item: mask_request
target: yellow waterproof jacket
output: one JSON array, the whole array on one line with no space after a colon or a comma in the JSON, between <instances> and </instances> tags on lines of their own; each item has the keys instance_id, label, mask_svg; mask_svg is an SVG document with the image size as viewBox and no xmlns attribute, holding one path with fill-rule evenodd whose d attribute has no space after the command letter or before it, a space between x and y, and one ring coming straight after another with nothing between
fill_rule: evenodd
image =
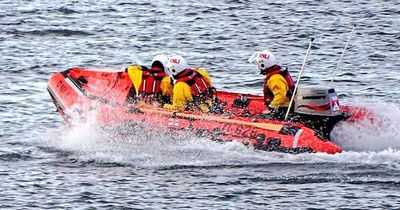
<instances>
[{"instance_id":1,"label":"yellow waterproof jacket","mask_svg":"<svg viewBox=\"0 0 400 210\"><path fill-rule=\"evenodd\" d=\"M163 78L160 85L161 87L161 92L163 96L167 96L171 98L172 98L173 94L173 86L172 79L169 77L167 76Z\"/></svg>"},{"instance_id":2,"label":"yellow waterproof jacket","mask_svg":"<svg viewBox=\"0 0 400 210\"><path fill-rule=\"evenodd\" d=\"M278 74L273 74L268 80L264 82L264 94L268 92L268 90L272 92L273 96L273 98L271 98L270 106L277 107L287 107L289 104L289 100L291 100L287 97L287 93L289 89L289 87L286 81L282 75ZM264 97L268 97L270 96L266 96Z\"/></svg>"},{"instance_id":3,"label":"yellow waterproof jacket","mask_svg":"<svg viewBox=\"0 0 400 210\"><path fill-rule=\"evenodd\" d=\"M173 91L172 104L166 104L165 103L164 108L172 110L184 111L187 107L188 103L192 102L193 101L193 97L191 87L185 82L178 82L173 86ZM211 86L211 79L207 72L205 70L201 69L196 69L209 83ZM203 110L202 106L200 108Z\"/></svg>"},{"instance_id":4,"label":"yellow waterproof jacket","mask_svg":"<svg viewBox=\"0 0 400 210\"><path fill-rule=\"evenodd\" d=\"M139 89L143 79L142 77L143 73L142 67L140 66L129 66L127 70L128 71L128 75L131 80L136 91L136 93L139 93ZM160 84L161 92L162 95L172 97L172 83L171 78L170 78L167 76L162 79Z\"/></svg>"}]
</instances>

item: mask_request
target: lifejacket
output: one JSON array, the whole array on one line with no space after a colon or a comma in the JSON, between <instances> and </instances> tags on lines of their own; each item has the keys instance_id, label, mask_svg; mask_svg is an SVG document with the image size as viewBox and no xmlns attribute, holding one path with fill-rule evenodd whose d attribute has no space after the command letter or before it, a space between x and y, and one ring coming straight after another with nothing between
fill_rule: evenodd
<instances>
[{"instance_id":1,"label":"lifejacket","mask_svg":"<svg viewBox=\"0 0 400 210\"><path fill-rule=\"evenodd\" d=\"M192 93L193 96L196 97L204 96L208 94L212 88L211 89L211 85L197 70L187 69L186 69L175 76L176 82L184 82L188 84L190 86Z\"/></svg>"},{"instance_id":2,"label":"lifejacket","mask_svg":"<svg viewBox=\"0 0 400 210\"><path fill-rule=\"evenodd\" d=\"M269 68L268 69L268 73L265 78L264 81L264 90L263 88L264 98L265 100L270 99L274 97L273 93L266 85L268 81L272 76L276 74L280 74L285 80L288 86L288 90L286 96L290 98L291 97L293 93L295 88L295 84L287 68L284 71L279 65L275 65Z\"/></svg>"},{"instance_id":3,"label":"lifejacket","mask_svg":"<svg viewBox=\"0 0 400 210\"><path fill-rule=\"evenodd\" d=\"M166 76L167 76L165 72L162 69L158 68L143 68L142 66L142 81L140 86L138 90L139 90L139 94L159 94L161 93L161 89L160 84L162 79Z\"/></svg>"},{"instance_id":4,"label":"lifejacket","mask_svg":"<svg viewBox=\"0 0 400 210\"><path fill-rule=\"evenodd\" d=\"M193 101L188 103L187 106L188 110L193 109L199 108L198 109L204 112L219 113L219 114L223 113L222 105L221 105L220 101L217 97L215 89L211 85L210 81L203 75L198 70L186 69L175 76L176 83L180 82L184 82L189 85L193 99Z\"/></svg>"}]
</instances>

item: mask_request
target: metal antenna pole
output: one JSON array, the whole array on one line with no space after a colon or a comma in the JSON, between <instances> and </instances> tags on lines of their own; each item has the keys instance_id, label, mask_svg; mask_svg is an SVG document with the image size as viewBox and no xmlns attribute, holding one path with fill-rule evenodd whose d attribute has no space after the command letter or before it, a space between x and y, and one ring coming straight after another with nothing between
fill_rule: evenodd
<instances>
[{"instance_id":1,"label":"metal antenna pole","mask_svg":"<svg viewBox=\"0 0 400 210\"><path fill-rule=\"evenodd\" d=\"M313 41L314 41L314 38L311 38L308 49L303 62L301 69L299 73L299 75L297 79L294 91L289 104L288 109L285 116L284 121L288 120L287 119L292 105L299 85L302 74L305 67L308 56L309 56Z\"/></svg>"},{"instance_id":2,"label":"metal antenna pole","mask_svg":"<svg viewBox=\"0 0 400 210\"><path fill-rule=\"evenodd\" d=\"M339 69L342 63L345 52L348 46L352 36L355 30L356 26L357 25L353 25L353 28L349 36L346 44L341 55L337 66L335 71L334 72L332 79L330 83L331 88L333 86L334 80Z\"/></svg>"}]
</instances>

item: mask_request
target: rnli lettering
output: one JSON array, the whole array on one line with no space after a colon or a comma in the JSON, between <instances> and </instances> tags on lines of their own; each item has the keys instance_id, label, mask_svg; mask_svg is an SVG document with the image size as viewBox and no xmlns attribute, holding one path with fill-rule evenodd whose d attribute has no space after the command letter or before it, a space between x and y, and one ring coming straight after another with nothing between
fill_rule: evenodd
<instances>
[{"instance_id":1,"label":"rnli lettering","mask_svg":"<svg viewBox=\"0 0 400 210\"><path fill-rule=\"evenodd\" d=\"M261 53L259 54L259 58L268 59L269 59L270 55L269 54Z\"/></svg>"},{"instance_id":2,"label":"rnli lettering","mask_svg":"<svg viewBox=\"0 0 400 210\"><path fill-rule=\"evenodd\" d=\"M59 91L60 95L63 95L65 92L66 91L68 90L68 86L66 84L65 85L63 81L60 81L58 82L56 87L58 88L58 93Z\"/></svg>"},{"instance_id":3,"label":"rnli lettering","mask_svg":"<svg viewBox=\"0 0 400 210\"><path fill-rule=\"evenodd\" d=\"M180 63L180 59L175 58L173 58L171 59L170 60L171 63L179 64Z\"/></svg>"},{"instance_id":4,"label":"rnli lettering","mask_svg":"<svg viewBox=\"0 0 400 210\"><path fill-rule=\"evenodd\" d=\"M59 95L63 97L64 98L68 98L68 97L71 93L72 92L70 87L66 84L65 85L64 81L59 81L56 86L57 89L59 93Z\"/></svg>"}]
</instances>

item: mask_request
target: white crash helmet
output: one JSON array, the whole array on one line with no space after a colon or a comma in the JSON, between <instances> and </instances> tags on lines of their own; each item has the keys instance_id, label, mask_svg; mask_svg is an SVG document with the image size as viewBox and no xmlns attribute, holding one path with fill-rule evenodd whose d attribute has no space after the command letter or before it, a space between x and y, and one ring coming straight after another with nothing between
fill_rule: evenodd
<instances>
[{"instance_id":1,"label":"white crash helmet","mask_svg":"<svg viewBox=\"0 0 400 210\"><path fill-rule=\"evenodd\" d=\"M166 65L168 61L168 57L166 55L162 54L158 55L156 55L153 59L151 63L151 67L153 68L154 67L162 68L165 72L167 70Z\"/></svg>"},{"instance_id":2,"label":"white crash helmet","mask_svg":"<svg viewBox=\"0 0 400 210\"><path fill-rule=\"evenodd\" d=\"M166 66L168 71L170 75L175 76L181 72L188 68L187 61L182 56L176 55L169 58Z\"/></svg>"},{"instance_id":3,"label":"white crash helmet","mask_svg":"<svg viewBox=\"0 0 400 210\"><path fill-rule=\"evenodd\" d=\"M261 50L263 51L255 52L248 60L249 63L254 63L257 65L261 72L265 71L267 69L272 66L277 64L275 60L275 57L272 52L271 52L267 50Z\"/></svg>"}]
</instances>

